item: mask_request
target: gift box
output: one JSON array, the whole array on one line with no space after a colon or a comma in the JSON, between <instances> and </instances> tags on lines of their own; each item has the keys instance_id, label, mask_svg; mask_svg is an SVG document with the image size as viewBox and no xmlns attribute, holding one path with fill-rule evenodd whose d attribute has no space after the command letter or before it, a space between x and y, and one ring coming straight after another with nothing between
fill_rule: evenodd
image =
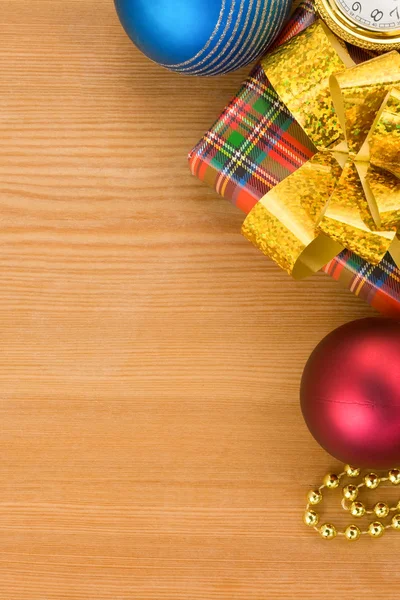
<instances>
[{"instance_id":1,"label":"gift box","mask_svg":"<svg viewBox=\"0 0 400 600\"><path fill-rule=\"evenodd\" d=\"M228 199L246 214L250 213L261 199L271 190L309 161L316 153L315 146L270 83L260 62L251 73L235 96L212 127L205 134L189 155L189 162L192 174L214 188L218 194ZM382 313L391 316L400 317L400 272L391 256L387 253L377 266L348 250L343 250L323 268L324 272L344 285ZM276 44L281 45L312 25L317 19L311 1L301 4L292 16ZM348 50L355 62L360 63L370 58L364 51L348 46Z\"/></svg>"}]
</instances>

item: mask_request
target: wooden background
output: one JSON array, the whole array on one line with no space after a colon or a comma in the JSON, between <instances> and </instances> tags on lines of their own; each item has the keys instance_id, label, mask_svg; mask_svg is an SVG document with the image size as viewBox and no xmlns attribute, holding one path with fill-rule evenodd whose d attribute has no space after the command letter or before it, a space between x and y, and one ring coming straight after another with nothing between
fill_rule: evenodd
<instances>
[{"instance_id":1,"label":"wooden background","mask_svg":"<svg viewBox=\"0 0 400 600\"><path fill-rule=\"evenodd\" d=\"M305 493L327 470L339 467L313 440L302 421L298 401L299 380L304 363L316 343L333 328L352 319L375 314L368 306L322 274L297 285L240 237L241 213L189 175L185 156L237 88L245 72L210 80L185 78L165 72L142 57L125 36L117 20L112 0L2 0L0 15L0 412L0 596L2 600L318 600L334 597L353 600L361 596L398 600L400 578L398 563L399 540L392 534L377 542L365 538L354 547L340 541L325 543L301 524Z\"/></svg>"}]
</instances>

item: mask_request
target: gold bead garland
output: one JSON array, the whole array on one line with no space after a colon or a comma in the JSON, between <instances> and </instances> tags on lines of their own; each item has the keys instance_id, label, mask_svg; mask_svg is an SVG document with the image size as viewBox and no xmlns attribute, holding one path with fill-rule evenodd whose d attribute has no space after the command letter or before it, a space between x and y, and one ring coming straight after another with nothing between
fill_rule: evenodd
<instances>
[{"instance_id":1,"label":"gold bead garland","mask_svg":"<svg viewBox=\"0 0 400 600\"><path fill-rule=\"evenodd\" d=\"M348 477L353 478L359 477L360 473L361 473L361 469L357 468L355 468L349 465L345 465L344 470L345 473Z\"/></svg>"},{"instance_id":2,"label":"gold bead garland","mask_svg":"<svg viewBox=\"0 0 400 600\"><path fill-rule=\"evenodd\" d=\"M343 495L345 499L351 501L355 501L358 495L359 491L358 487L352 484L349 484L343 488Z\"/></svg>"},{"instance_id":3,"label":"gold bead garland","mask_svg":"<svg viewBox=\"0 0 400 600\"><path fill-rule=\"evenodd\" d=\"M348 541L355 541L360 537L361 533L360 529L356 526L355 525L351 525L346 528L346 529L344 533L345 536Z\"/></svg>"},{"instance_id":4,"label":"gold bead garland","mask_svg":"<svg viewBox=\"0 0 400 600\"><path fill-rule=\"evenodd\" d=\"M374 511L375 515L379 518L385 518L389 515L390 511L390 510L389 506L385 503L381 502L378 502L374 507Z\"/></svg>"},{"instance_id":5,"label":"gold bead garland","mask_svg":"<svg viewBox=\"0 0 400 600\"><path fill-rule=\"evenodd\" d=\"M400 485L400 469L391 469L386 477L380 477L375 473L371 472L364 477L360 484L349 483L343 487L342 508L350 513L354 518L360 518L366 515L373 515L378 520L372 521L364 531L357 526L352 524L347 527L344 532L338 531L332 523L319 524L320 519L318 514L313 508L323 500L322 489L332 490L338 488L343 477L356 478L360 476L361 469L346 465L339 475L331 473L324 476L323 483L318 489L309 491L307 495L307 504L303 519L304 523L318 532L323 539L331 540L339 536L343 537L349 541L356 541L363 535L367 534L373 538L380 538L387 529L400 530L400 512L392 517L391 524L385 525L380 521L385 519L393 512L400 511L400 500L393 508L384 502L377 502L372 510L368 510L364 504L357 500L360 489L364 487L371 490L376 489L381 483L388 482L395 486Z\"/></svg>"},{"instance_id":6,"label":"gold bead garland","mask_svg":"<svg viewBox=\"0 0 400 600\"><path fill-rule=\"evenodd\" d=\"M355 517L360 518L364 516L366 512L366 508L362 502L353 502L350 508L350 513Z\"/></svg>"},{"instance_id":7,"label":"gold bead garland","mask_svg":"<svg viewBox=\"0 0 400 600\"><path fill-rule=\"evenodd\" d=\"M308 494L307 499L308 497L308 503L312 505L316 505L320 503L322 500L322 495L320 491L321 490L314 491L316 490L311 490Z\"/></svg>"},{"instance_id":8,"label":"gold bead garland","mask_svg":"<svg viewBox=\"0 0 400 600\"><path fill-rule=\"evenodd\" d=\"M323 485L329 489L335 489L339 486L340 482L340 478L338 475L334 474L328 474L324 477L323 484Z\"/></svg>"}]
</instances>

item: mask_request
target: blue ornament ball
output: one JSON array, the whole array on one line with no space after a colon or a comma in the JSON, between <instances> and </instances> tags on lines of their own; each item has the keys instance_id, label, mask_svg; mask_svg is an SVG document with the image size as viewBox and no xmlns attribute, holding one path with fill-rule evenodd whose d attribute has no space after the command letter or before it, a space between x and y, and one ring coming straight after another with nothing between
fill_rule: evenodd
<instances>
[{"instance_id":1,"label":"blue ornament ball","mask_svg":"<svg viewBox=\"0 0 400 600\"><path fill-rule=\"evenodd\" d=\"M173 71L191 75L217 75L237 69L248 64L262 55L279 33L289 14L292 0L197 0L115 0L116 9L122 24L130 38L142 52L152 60Z\"/></svg>"}]
</instances>

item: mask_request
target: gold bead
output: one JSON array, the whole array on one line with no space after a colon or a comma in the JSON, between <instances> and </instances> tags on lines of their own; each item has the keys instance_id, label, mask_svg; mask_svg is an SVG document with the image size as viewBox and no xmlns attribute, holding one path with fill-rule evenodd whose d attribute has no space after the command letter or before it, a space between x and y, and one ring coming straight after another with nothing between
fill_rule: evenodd
<instances>
[{"instance_id":1,"label":"gold bead","mask_svg":"<svg viewBox=\"0 0 400 600\"><path fill-rule=\"evenodd\" d=\"M330 540L336 537L337 533L335 528L333 525L329 524L325 523L327 524L322 525L319 530L320 534L323 539Z\"/></svg>"},{"instance_id":2,"label":"gold bead","mask_svg":"<svg viewBox=\"0 0 400 600\"><path fill-rule=\"evenodd\" d=\"M375 489L379 486L380 482L379 476L374 473L369 473L371 474L366 475L364 479L366 487L370 489Z\"/></svg>"},{"instance_id":3,"label":"gold bead","mask_svg":"<svg viewBox=\"0 0 400 600\"><path fill-rule=\"evenodd\" d=\"M303 520L306 525L311 527L315 527L318 524L319 520L319 516L315 511L311 510L307 510L304 514Z\"/></svg>"},{"instance_id":4,"label":"gold bead","mask_svg":"<svg viewBox=\"0 0 400 600\"><path fill-rule=\"evenodd\" d=\"M322 495L320 491L318 490L312 490L308 492L307 499L309 504L315 505L319 504L322 500Z\"/></svg>"},{"instance_id":5,"label":"gold bead","mask_svg":"<svg viewBox=\"0 0 400 600\"><path fill-rule=\"evenodd\" d=\"M400 509L400 501L399 501L396 507L399 511Z\"/></svg>"},{"instance_id":6,"label":"gold bead","mask_svg":"<svg viewBox=\"0 0 400 600\"><path fill-rule=\"evenodd\" d=\"M343 495L346 500L353 501L358 497L359 490L357 486L351 484L347 485L343 488Z\"/></svg>"},{"instance_id":7,"label":"gold bead","mask_svg":"<svg viewBox=\"0 0 400 600\"><path fill-rule=\"evenodd\" d=\"M360 474L361 470L362 469L353 467L347 464L346 466L345 464L344 470L345 472L348 477L358 477Z\"/></svg>"},{"instance_id":8,"label":"gold bead","mask_svg":"<svg viewBox=\"0 0 400 600\"><path fill-rule=\"evenodd\" d=\"M389 478L390 482L394 485L399 485L400 483L400 470L398 469L393 469L389 471Z\"/></svg>"},{"instance_id":9,"label":"gold bead","mask_svg":"<svg viewBox=\"0 0 400 600\"><path fill-rule=\"evenodd\" d=\"M354 541L358 540L361 535L361 531L358 527L354 525L349 525L346 529L344 533L346 539L350 541Z\"/></svg>"},{"instance_id":10,"label":"gold bead","mask_svg":"<svg viewBox=\"0 0 400 600\"><path fill-rule=\"evenodd\" d=\"M353 502L350 508L350 512L352 516L361 518L365 515L366 511L365 505L361 502Z\"/></svg>"},{"instance_id":11,"label":"gold bead","mask_svg":"<svg viewBox=\"0 0 400 600\"><path fill-rule=\"evenodd\" d=\"M334 489L338 487L340 482L339 477L335 474L327 474L324 478L323 482L325 486L329 489Z\"/></svg>"},{"instance_id":12,"label":"gold bead","mask_svg":"<svg viewBox=\"0 0 400 600\"><path fill-rule=\"evenodd\" d=\"M382 523L378 522L380 521L375 521L369 525L368 530L369 535L374 538L378 538L382 536L385 530L385 528Z\"/></svg>"},{"instance_id":13,"label":"gold bead","mask_svg":"<svg viewBox=\"0 0 400 600\"><path fill-rule=\"evenodd\" d=\"M377 502L379 503L375 504L374 509L373 508L375 515L379 518L384 518L388 516L390 511L389 507L386 503L382 502Z\"/></svg>"},{"instance_id":14,"label":"gold bead","mask_svg":"<svg viewBox=\"0 0 400 600\"><path fill-rule=\"evenodd\" d=\"M392 519L392 528L396 530L400 530L400 514L396 514Z\"/></svg>"}]
</instances>

